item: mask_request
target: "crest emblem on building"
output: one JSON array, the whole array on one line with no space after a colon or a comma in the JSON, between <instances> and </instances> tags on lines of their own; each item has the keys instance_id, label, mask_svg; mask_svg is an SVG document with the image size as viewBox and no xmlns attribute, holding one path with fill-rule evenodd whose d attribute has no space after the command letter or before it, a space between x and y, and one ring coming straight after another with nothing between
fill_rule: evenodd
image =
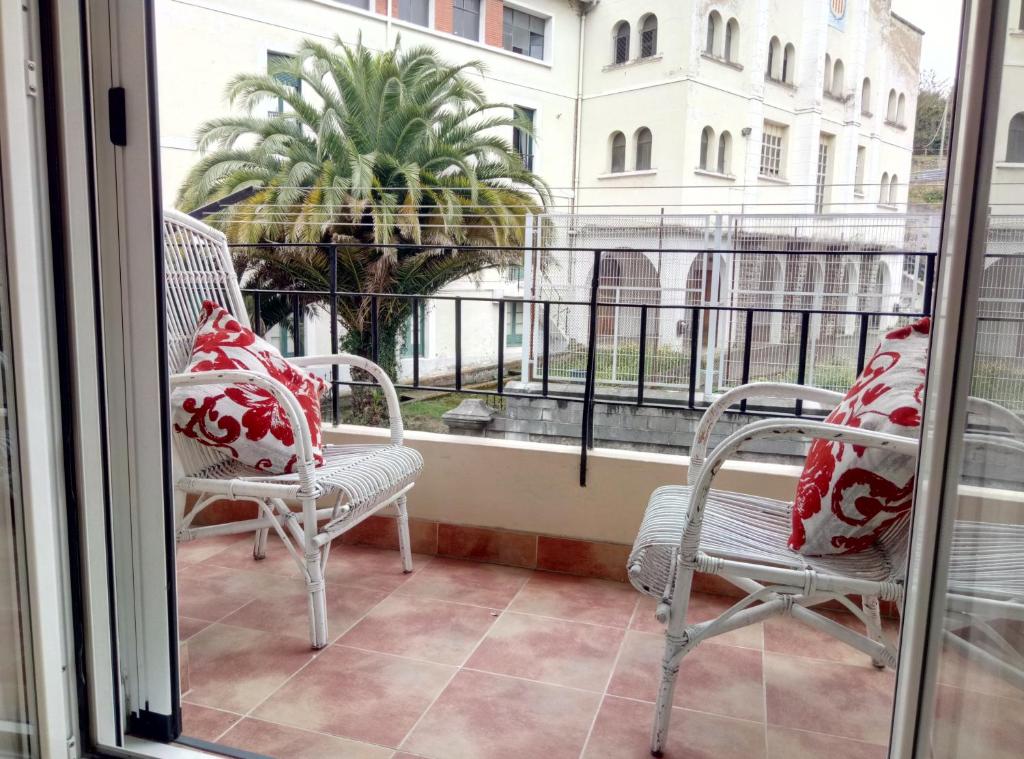
<instances>
[{"instance_id":1,"label":"crest emblem on building","mask_svg":"<svg viewBox=\"0 0 1024 759\"><path fill-rule=\"evenodd\" d=\"M830 7L829 10L829 25L841 31L845 30L845 26L847 11L847 0L829 0Z\"/></svg>"}]
</instances>

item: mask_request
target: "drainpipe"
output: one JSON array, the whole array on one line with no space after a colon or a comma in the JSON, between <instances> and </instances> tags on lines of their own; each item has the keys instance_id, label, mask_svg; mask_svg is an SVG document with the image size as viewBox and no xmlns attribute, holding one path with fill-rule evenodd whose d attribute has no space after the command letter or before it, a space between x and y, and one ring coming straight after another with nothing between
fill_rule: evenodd
<instances>
[{"instance_id":1,"label":"drainpipe","mask_svg":"<svg viewBox=\"0 0 1024 759\"><path fill-rule=\"evenodd\" d=\"M387 0L386 10L387 14L386 23L386 40L385 49L391 49L392 29L393 7L393 0Z\"/></svg>"},{"instance_id":2,"label":"drainpipe","mask_svg":"<svg viewBox=\"0 0 1024 759\"><path fill-rule=\"evenodd\" d=\"M581 135L581 119L584 51L585 37L585 16L596 4L596 0L570 0L570 4L574 5L579 18L577 75L577 85L574 109L574 123L571 166L572 170L572 196L570 206L570 213L575 215L577 207L577 198L580 178L579 173L579 146Z\"/></svg>"}]
</instances>

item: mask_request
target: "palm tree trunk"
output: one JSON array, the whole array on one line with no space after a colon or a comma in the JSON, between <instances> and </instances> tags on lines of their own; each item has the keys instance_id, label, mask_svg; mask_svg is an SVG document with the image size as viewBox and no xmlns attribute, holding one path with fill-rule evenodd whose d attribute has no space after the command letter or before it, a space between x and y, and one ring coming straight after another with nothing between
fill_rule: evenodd
<instances>
[{"instance_id":1,"label":"palm tree trunk","mask_svg":"<svg viewBox=\"0 0 1024 759\"><path fill-rule=\"evenodd\" d=\"M388 422L386 406L381 393L374 387L362 385L352 385L351 423L372 426L386 426ZM376 361L393 380L397 380L397 349L400 324L381 321L378 326L377 354ZM369 329L358 330L348 327L346 333L341 342L341 349L346 352L374 360L373 337ZM356 382L373 382L373 378L361 369L352 368L352 379Z\"/></svg>"}]
</instances>

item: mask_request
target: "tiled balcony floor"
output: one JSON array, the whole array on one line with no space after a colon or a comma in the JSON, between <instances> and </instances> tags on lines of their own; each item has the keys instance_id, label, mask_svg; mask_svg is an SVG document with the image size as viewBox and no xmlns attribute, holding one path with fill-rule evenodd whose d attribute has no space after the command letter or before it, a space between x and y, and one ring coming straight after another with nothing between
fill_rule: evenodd
<instances>
[{"instance_id":1,"label":"tiled balcony floor","mask_svg":"<svg viewBox=\"0 0 1024 759\"><path fill-rule=\"evenodd\" d=\"M184 734L277 757L480 759L646 758L662 641L652 602L620 583L417 555L414 574L403 576L397 552L347 545L334 547L328 570L330 646L311 652L306 637L306 605L299 573L281 545L271 542L266 561L253 562L248 537L202 540L179 549L179 602L181 639L187 642L187 681L183 681ZM866 657L789 620L780 619L727 634L701 646L684 660L667 757L731 759L820 757L868 759L885 757L894 674L874 669ZM730 599L698 594L692 609L694 619L705 618L730 604Z\"/></svg>"}]
</instances>

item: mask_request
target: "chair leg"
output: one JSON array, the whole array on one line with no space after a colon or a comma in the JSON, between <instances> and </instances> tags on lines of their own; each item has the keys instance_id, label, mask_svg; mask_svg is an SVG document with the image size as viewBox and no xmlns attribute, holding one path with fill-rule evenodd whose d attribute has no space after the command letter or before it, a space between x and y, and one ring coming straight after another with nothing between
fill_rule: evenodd
<instances>
[{"instance_id":1,"label":"chair leg","mask_svg":"<svg viewBox=\"0 0 1024 759\"><path fill-rule=\"evenodd\" d=\"M404 573L411 573L413 569L411 549L411 543L409 533L409 524L406 499L404 496L397 500L396 506L398 514L397 521L398 537L403 569Z\"/></svg>"},{"instance_id":2,"label":"chair leg","mask_svg":"<svg viewBox=\"0 0 1024 759\"><path fill-rule=\"evenodd\" d=\"M307 581L307 587L309 595L309 612L311 645L313 649L321 649L327 644L326 592L320 557L320 550L315 550L305 554Z\"/></svg>"},{"instance_id":3,"label":"chair leg","mask_svg":"<svg viewBox=\"0 0 1024 759\"><path fill-rule=\"evenodd\" d=\"M879 603L878 597L864 597L862 600L862 608L867 619L866 630L867 637L875 642L884 644L884 638L882 632ZM885 668L885 662L877 658L872 657L872 662L875 667L881 669Z\"/></svg>"},{"instance_id":4,"label":"chair leg","mask_svg":"<svg viewBox=\"0 0 1024 759\"><path fill-rule=\"evenodd\" d=\"M263 528L256 531L253 548L253 556L254 560L261 560L265 558L266 554L266 548L269 528Z\"/></svg>"},{"instance_id":5,"label":"chair leg","mask_svg":"<svg viewBox=\"0 0 1024 759\"><path fill-rule=\"evenodd\" d=\"M651 741L651 754L657 757L662 756L669 729L675 688L681 661L690 648L686 645L684 632L693 572L688 570L680 570L676 582L666 635L666 641L662 664L662 673L656 705Z\"/></svg>"}]
</instances>

